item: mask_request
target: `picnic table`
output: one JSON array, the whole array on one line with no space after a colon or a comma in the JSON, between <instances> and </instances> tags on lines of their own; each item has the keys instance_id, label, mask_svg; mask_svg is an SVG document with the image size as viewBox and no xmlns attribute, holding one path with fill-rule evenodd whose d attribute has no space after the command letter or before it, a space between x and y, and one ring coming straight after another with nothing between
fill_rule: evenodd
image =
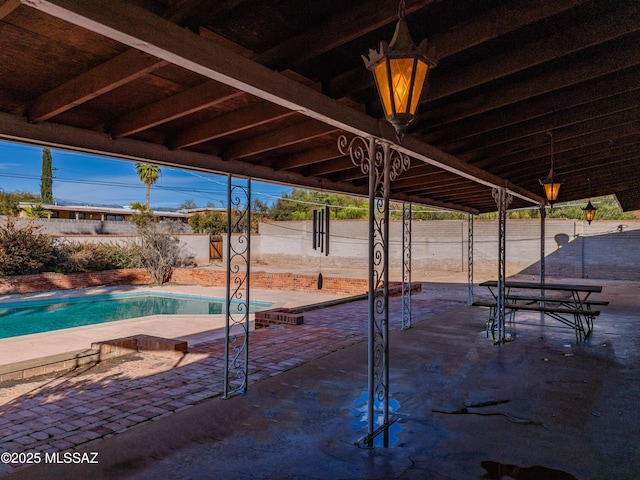
<instances>
[{"instance_id":1,"label":"picnic table","mask_svg":"<svg viewBox=\"0 0 640 480\"><path fill-rule=\"evenodd\" d=\"M505 310L508 314L510 323L515 323L515 315L517 311L538 311L574 329L576 333L576 338L578 342L589 336L593 328L593 319L601 313L592 307L606 306L610 302L591 298L592 294L602 292L602 286L596 285L590 285L510 281L505 281ZM477 300L472 305L489 308L489 318L487 322L487 335L491 332L495 339L497 309L498 281L486 281L478 285L482 287L487 287L494 300Z\"/></svg>"}]
</instances>

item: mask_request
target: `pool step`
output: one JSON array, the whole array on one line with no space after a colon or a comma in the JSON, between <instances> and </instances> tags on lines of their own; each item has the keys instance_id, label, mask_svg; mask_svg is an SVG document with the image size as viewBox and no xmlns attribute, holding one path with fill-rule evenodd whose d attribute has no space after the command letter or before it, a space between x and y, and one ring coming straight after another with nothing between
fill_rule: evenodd
<instances>
[{"instance_id":1,"label":"pool step","mask_svg":"<svg viewBox=\"0 0 640 480\"><path fill-rule=\"evenodd\" d=\"M100 350L92 348L62 353L44 357L17 362L0 366L0 382L12 380L20 380L50 373L63 371L72 370L81 366L89 366L100 362Z\"/></svg>"},{"instance_id":2,"label":"pool step","mask_svg":"<svg viewBox=\"0 0 640 480\"><path fill-rule=\"evenodd\" d=\"M99 351L101 360L112 358L137 352L143 352L150 353L157 355L172 357L180 357L188 352L188 345L186 341L139 334L134 336L92 343L91 348Z\"/></svg>"}]
</instances>

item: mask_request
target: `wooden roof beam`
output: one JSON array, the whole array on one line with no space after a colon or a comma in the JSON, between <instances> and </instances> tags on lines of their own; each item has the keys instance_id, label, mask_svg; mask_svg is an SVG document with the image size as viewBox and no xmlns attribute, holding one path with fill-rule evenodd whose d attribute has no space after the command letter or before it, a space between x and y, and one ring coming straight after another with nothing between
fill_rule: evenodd
<instances>
[{"instance_id":1,"label":"wooden roof beam","mask_svg":"<svg viewBox=\"0 0 640 480\"><path fill-rule=\"evenodd\" d=\"M0 20L4 18L10 14L21 5L21 0L5 0L0 6Z\"/></svg>"},{"instance_id":2,"label":"wooden roof beam","mask_svg":"<svg viewBox=\"0 0 640 480\"><path fill-rule=\"evenodd\" d=\"M625 93L638 88L638 77L640 77L640 68L635 67L624 70L583 82L568 90L558 90L491 112L483 114L482 121L478 122L476 118L470 118L452 125L438 127L431 129L420 137L427 143L438 146L445 145L540 117L608 98L616 95Z\"/></svg>"},{"instance_id":3,"label":"wooden roof beam","mask_svg":"<svg viewBox=\"0 0 640 480\"><path fill-rule=\"evenodd\" d=\"M317 179L290 172L275 171L271 168L248 164L240 161L226 161L214 155L184 150L171 151L164 146L129 138L113 139L102 133L48 122L30 123L25 118L0 112L0 139L57 148L63 148L78 152L107 156L115 158L149 163L210 173L230 174L242 177L249 177L304 188L321 189L355 195L367 195L367 189L359 188L347 183L333 182L328 179ZM456 205L450 208L475 211L464 206Z\"/></svg>"},{"instance_id":4,"label":"wooden roof beam","mask_svg":"<svg viewBox=\"0 0 640 480\"><path fill-rule=\"evenodd\" d=\"M605 120L597 119L560 130L554 131L554 145L557 155L566 150L591 145L607 140L611 140L629 135L640 125L637 109L612 115ZM499 145L482 152L482 156L477 152L461 155L469 160L489 167L499 160L504 166L493 171L507 171L512 170L515 164L525 162L543 156L549 156L551 147L550 142L547 135L542 133L538 135Z\"/></svg>"},{"instance_id":5,"label":"wooden roof beam","mask_svg":"<svg viewBox=\"0 0 640 480\"><path fill-rule=\"evenodd\" d=\"M476 150L474 145L482 145L483 150L500 144L513 141L517 139L550 131L554 131L591 120L606 117L614 113L622 112L640 107L640 84L637 89L589 103L555 112L521 123L495 131L447 144L445 149L454 155L461 152L469 153Z\"/></svg>"},{"instance_id":6,"label":"wooden roof beam","mask_svg":"<svg viewBox=\"0 0 640 480\"><path fill-rule=\"evenodd\" d=\"M335 142L331 144L294 154L289 155L285 158L277 160L277 169L290 170L341 157L342 155L339 151Z\"/></svg>"},{"instance_id":7,"label":"wooden roof beam","mask_svg":"<svg viewBox=\"0 0 640 480\"><path fill-rule=\"evenodd\" d=\"M532 76L520 82L510 84L501 88L499 94L492 91L486 91L479 95L454 103L450 103L442 107L429 110L416 116L423 122L430 123L433 127L437 127L455 122L524 101L539 96L584 82L614 72L637 66L640 62L640 50L633 41L619 45L614 49L602 49L599 56L594 55L571 63L566 63L562 70L556 69L549 73ZM593 67L597 64L598 68Z\"/></svg>"},{"instance_id":8,"label":"wooden roof beam","mask_svg":"<svg viewBox=\"0 0 640 480\"><path fill-rule=\"evenodd\" d=\"M636 6L631 7L620 4L613 12L593 19L589 22L582 22L574 27L544 38L490 59L469 65L444 77L439 77L437 82L433 82L429 91L429 100L433 101L467 90L557 59L640 30L640 12ZM601 28L602 24L606 24L608 28Z\"/></svg>"},{"instance_id":9,"label":"wooden roof beam","mask_svg":"<svg viewBox=\"0 0 640 480\"><path fill-rule=\"evenodd\" d=\"M393 189L402 189L408 187L412 187L416 185L422 185L434 183L438 183L444 181L449 181L453 178L451 173L440 170L438 171L420 175L417 176L405 177L404 173L398 178L391 183Z\"/></svg>"},{"instance_id":10,"label":"wooden roof beam","mask_svg":"<svg viewBox=\"0 0 640 480\"><path fill-rule=\"evenodd\" d=\"M189 127L175 134L168 140L167 144L170 149L177 149L184 148L248 129L267 123L274 120L283 118L296 114L292 110L267 102L252 105L220 115L210 120L199 124L194 127Z\"/></svg>"},{"instance_id":11,"label":"wooden roof beam","mask_svg":"<svg viewBox=\"0 0 640 480\"><path fill-rule=\"evenodd\" d=\"M22 0L30 7L161 58L176 65L303 114L333 127L361 136L373 136L395 143L395 132L392 126L385 121L374 119L359 111L335 101L313 90L223 48L209 48L211 43L197 35L136 6L126 3L96 2L77 2L73 0ZM410 156L486 185L508 188L514 195L535 203L542 201L541 197L511 184L507 181L476 168L422 142L407 136L399 149Z\"/></svg>"},{"instance_id":12,"label":"wooden roof beam","mask_svg":"<svg viewBox=\"0 0 640 480\"><path fill-rule=\"evenodd\" d=\"M278 70L307 61L339 47L368 33L390 24L397 22L398 16L397 4L385 0L375 2L369 1L357 6L345 14L333 18L327 23L321 24L281 43L256 56L255 60L259 63ZM408 15L438 0L413 0L406 5L405 14ZM326 34L331 31L331 35Z\"/></svg>"},{"instance_id":13,"label":"wooden roof beam","mask_svg":"<svg viewBox=\"0 0 640 480\"><path fill-rule=\"evenodd\" d=\"M469 48L492 40L500 36L562 13L585 2L587 0L560 0L560 1L532 4L518 3L518 12L514 15L514 4L506 4L470 22L464 24L450 31L429 39L431 45L434 45L440 60L463 51ZM354 78L358 80L363 78L363 69L355 69L341 75L330 81L325 86L325 93L334 98L340 98L351 94L353 85L362 85L354 82ZM373 78L367 74L368 85L373 86Z\"/></svg>"},{"instance_id":14,"label":"wooden roof beam","mask_svg":"<svg viewBox=\"0 0 640 480\"><path fill-rule=\"evenodd\" d=\"M168 62L137 50L131 49L51 90L37 98L27 112L27 116L31 122L45 121L70 109L139 78L168 64Z\"/></svg>"},{"instance_id":15,"label":"wooden roof beam","mask_svg":"<svg viewBox=\"0 0 640 480\"><path fill-rule=\"evenodd\" d=\"M202 84L124 115L113 122L109 130L113 138L121 138L188 115L219 104L233 98L246 95L245 92L215 81L208 81Z\"/></svg>"},{"instance_id":16,"label":"wooden roof beam","mask_svg":"<svg viewBox=\"0 0 640 480\"><path fill-rule=\"evenodd\" d=\"M462 194L466 199L469 192L473 193L474 192L481 188L476 184L471 184L468 182L454 182L449 185L442 186L421 188L418 186L412 189L402 189L400 192L415 195L438 195L449 192L458 195Z\"/></svg>"},{"instance_id":17,"label":"wooden roof beam","mask_svg":"<svg viewBox=\"0 0 640 480\"><path fill-rule=\"evenodd\" d=\"M360 168L355 166L349 157L341 157L339 158L333 159L309 166L302 171L303 174L307 176L319 176L330 175L358 168L359 176L363 176ZM354 175L344 175L340 174L340 181L346 181Z\"/></svg>"},{"instance_id":18,"label":"wooden roof beam","mask_svg":"<svg viewBox=\"0 0 640 480\"><path fill-rule=\"evenodd\" d=\"M222 156L226 159L240 159L293 144L299 143L339 131L336 127L319 122L315 120L308 120L280 130L267 133L245 140L233 144L224 150Z\"/></svg>"},{"instance_id":19,"label":"wooden roof beam","mask_svg":"<svg viewBox=\"0 0 640 480\"><path fill-rule=\"evenodd\" d=\"M554 158L558 165L570 165L572 170L580 170L584 168L596 168L605 167L629 156L635 156L639 148L640 134L636 133L616 139L602 141L592 144L560 151ZM521 184L532 178L538 179L546 177L549 166L549 151L545 152L540 148L540 156L534 159L528 158L521 163L527 166L517 165L518 175L511 178L514 183ZM563 177L563 182L568 179Z\"/></svg>"}]
</instances>

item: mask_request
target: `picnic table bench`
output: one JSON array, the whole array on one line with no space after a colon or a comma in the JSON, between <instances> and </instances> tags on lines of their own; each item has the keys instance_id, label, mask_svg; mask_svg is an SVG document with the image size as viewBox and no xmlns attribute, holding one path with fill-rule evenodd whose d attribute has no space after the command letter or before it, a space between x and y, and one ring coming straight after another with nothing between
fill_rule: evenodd
<instances>
[{"instance_id":1,"label":"picnic table bench","mask_svg":"<svg viewBox=\"0 0 640 480\"><path fill-rule=\"evenodd\" d=\"M603 290L601 286L589 285L525 282L505 281L505 311L508 315L510 323L515 323L515 315L517 311L535 311L540 312L566 325L575 330L576 338L578 342L589 336L593 328L594 318L600 315L600 311L591 307L607 306L610 302L591 298L591 293L599 293ZM486 281L478 285L488 288L493 300L477 300L472 305L489 308L489 318L486 325L487 337L490 331L495 338L497 307L497 281Z\"/></svg>"}]
</instances>

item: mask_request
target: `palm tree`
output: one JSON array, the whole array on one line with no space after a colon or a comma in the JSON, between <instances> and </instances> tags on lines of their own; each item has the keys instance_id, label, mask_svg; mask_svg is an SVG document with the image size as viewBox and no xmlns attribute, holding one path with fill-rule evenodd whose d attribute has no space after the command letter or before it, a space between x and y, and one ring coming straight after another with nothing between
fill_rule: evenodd
<instances>
[{"instance_id":1,"label":"palm tree","mask_svg":"<svg viewBox=\"0 0 640 480\"><path fill-rule=\"evenodd\" d=\"M135 166L136 171L140 179L146 186L146 199L145 204L148 209L150 208L150 191L151 185L155 183L159 179L161 168L155 165L139 163L136 163Z\"/></svg>"}]
</instances>

